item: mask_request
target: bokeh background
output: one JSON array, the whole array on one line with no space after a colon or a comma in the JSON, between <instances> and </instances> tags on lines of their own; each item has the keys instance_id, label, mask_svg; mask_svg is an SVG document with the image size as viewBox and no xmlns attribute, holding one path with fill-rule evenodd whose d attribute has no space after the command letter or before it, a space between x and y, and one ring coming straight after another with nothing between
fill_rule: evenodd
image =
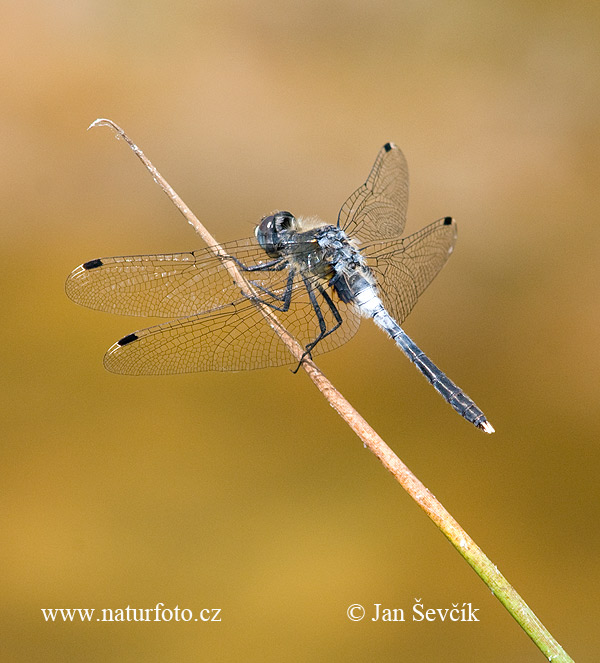
<instances>
[{"instance_id":1,"label":"bokeh background","mask_svg":"<svg viewBox=\"0 0 600 663\"><path fill-rule=\"evenodd\" d=\"M127 148L106 129L85 130L99 116L120 122L220 241L249 235L260 217L277 207L334 220L344 199L365 180L380 145L391 139L401 146L412 170L409 233L446 214L458 218L459 241L454 255L405 324L410 335L483 408L498 432L489 438L458 418L374 325L365 323L353 341L317 363L477 541L575 660L590 660L598 649L599 437L598 267L600 31L599 4L566 2L293 2L287 1L4 2L0 100L2 340L2 661L531 661L542 656L453 548L339 419L304 375L282 370L133 379L105 373L100 359L117 338L155 320L125 319L79 308L64 296L63 281L77 264L99 256L191 250L202 244ZM160 601L168 608L222 608L222 623L45 623L41 608L152 608ZM434 609L470 601L479 611L480 623L412 623L409 614L416 597ZM348 622L345 609L353 603L404 608L405 623Z\"/></svg>"}]
</instances>

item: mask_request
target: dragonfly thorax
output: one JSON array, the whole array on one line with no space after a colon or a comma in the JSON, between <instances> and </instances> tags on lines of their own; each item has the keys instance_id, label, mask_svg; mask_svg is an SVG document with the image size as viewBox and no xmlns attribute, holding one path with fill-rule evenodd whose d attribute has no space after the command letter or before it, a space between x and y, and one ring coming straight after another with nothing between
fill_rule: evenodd
<instances>
[{"instance_id":1,"label":"dragonfly thorax","mask_svg":"<svg viewBox=\"0 0 600 663\"><path fill-rule=\"evenodd\" d=\"M305 232L297 232L285 246L288 259L297 269L327 282L342 302L355 304L360 310L362 314L371 317L382 305L378 295L375 279L364 257L353 240L340 228L330 225L324 225Z\"/></svg>"},{"instance_id":2,"label":"dragonfly thorax","mask_svg":"<svg viewBox=\"0 0 600 663\"><path fill-rule=\"evenodd\" d=\"M364 257L353 240L348 237L345 232L335 226L329 226L317 232L319 236L318 242L324 253L325 259L331 266L332 274L329 279L329 283L342 302L355 304L364 316L371 317L383 306L378 294L375 278Z\"/></svg>"},{"instance_id":3,"label":"dragonfly thorax","mask_svg":"<svg viewBox=\"0 0 600 663\"><path fill-rule=\"evenodd\" d=\"M284 260L296 273L300 273L310 278L316 278L333 289L342 302L355 304L363 314L372 317L381 306L374 277L356 244L343 230L336 226L324 224L316 219L298 219L289 212L281 211L263 218L255 231L257 241L269 257Z\"/></svg>"}]
</instances>

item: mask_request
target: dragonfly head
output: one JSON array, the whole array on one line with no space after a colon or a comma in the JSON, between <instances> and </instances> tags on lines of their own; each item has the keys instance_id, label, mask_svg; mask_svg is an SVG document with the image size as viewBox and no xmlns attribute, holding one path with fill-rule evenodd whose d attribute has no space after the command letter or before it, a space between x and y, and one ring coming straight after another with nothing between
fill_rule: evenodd
<instances>
[{"instance_id":1,"label":"dragonfly head","mask_svg":"<svg viewBox=\"0 0 600 663\"><path fill-rule=\"evenodd\" d=\"M280 256L285 239L297 230L297 220L289 211L279 211L271 215L264 217L256 228L255 233L258 242L263 249L270 257L275 258Z\"/></svg>"}]
</instances>

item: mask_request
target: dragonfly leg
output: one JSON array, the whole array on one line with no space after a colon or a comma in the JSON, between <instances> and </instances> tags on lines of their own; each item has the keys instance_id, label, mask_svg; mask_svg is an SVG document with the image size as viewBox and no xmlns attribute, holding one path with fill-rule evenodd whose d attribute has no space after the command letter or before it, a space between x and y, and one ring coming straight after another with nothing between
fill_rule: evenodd
<instances>
[{"instance_id":1,"label":"dragonfly leg","mask_svg":"<svg viewBox=\"0 0 600 663\"><path fill-rule=\"evenodd\" d=\"M283 312L287 312L290 308L292 297L293 284L296 274L295 270L291 269L288 276L285 289L282 295L278 295L258 283L251 281L252 286L260 290L272 300L278 301L282 303L280 307L272 301L258 297L248 296L249 299L266 305L276 311Z\"/></svg>"},{"instance_id":2,"label":"dragonfly leg","mask_svg":"<svg viewBox=\"0 0 600 663\"><path fill-rule=\"evenodd\" d=\"M287 278L285 290L282 295L278 295L273 291L263 286L256 281L250 280L249 283L255 288L259 290L272 300L282 302L282 306L277 305L267 299L256 297L248 296L248 298L264 304L277 311L284 312L288 311L291 303L293 284L296 272L297 271L291 268ZM226 256L235 262L237 266L245 272L282 271L290 265L287 260L276 259L270 262L251 266L247 266L234 256Z\"/></svg>"},{"instance_id":3,"label":"dragonfly leg","mask_svg":"<svg viewBox=\"0 0 600 663\"><path fill-rule=\"evenodd\" d=\"M341 325L343 321L338 309L329 295L321 285L317 282L316 287L328 306L336 322L334 326L327 330L327 325L320 306L317 300L312 286L305 276L303 280L312 305L318 320L320 331L319 335L307 345L298 365L292 373L297 373L304 358L307 357L312 358L311 353L318 343L338 329Z\"/></svg>"},{"instance_id":4,"label":"dragonfly leg","mask_svg":"<svg viewBox=\"0 0 600 663\"><path fill-rule=\"evenodd\" d=\"M288 267L288 261L277 258L268 262L249 266L245 264L233 255L228 255L223 259L229 259L236 263L236 264L241 270L246 272L261 271L281 271Z\"/></svg>"},{"instance_id":5,"label":"dragonfly leg","mask_svg":"<svg viewBox=\"0 0 600 663\"><path fill-rule=\"evenodd\" d=\"M271 301L257 297L255 299L260 302L265 304L275 310L282 312L286 312L290 307L292 296L293 283L296 273L295 269L291 269L288 276L285 289L282 295L278 295L274 292L255 281L250 281L251 285L259 290L266 295L272 300L282 302L282 306L278 306Z\"/></svg>"}]
</instances>

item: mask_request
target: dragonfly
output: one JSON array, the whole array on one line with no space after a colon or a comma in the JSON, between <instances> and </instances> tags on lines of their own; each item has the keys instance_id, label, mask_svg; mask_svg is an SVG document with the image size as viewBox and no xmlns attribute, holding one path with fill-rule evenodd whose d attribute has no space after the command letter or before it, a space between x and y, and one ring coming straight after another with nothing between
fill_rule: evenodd
<instances>
[{"instance_id":1,"label":"dragonfly","mask_svg":"<svg viewBox=\"0 0 600 663\"><path fill-rule=\"evenodd\" d=\"M457 413L488 434L495 431L483 413L471 399L441 371L402 329L401 324L452 253L458 232L454 218L444 217L403 239L408 201L408 167L402 151L393 143L386 143L380 150L367 179L342 205L335 226L314 217L296 217L288 211L276 211L260 220L253 237L221 244L221 254L209 247L191 252L110 257L91 260L77 267L66 280L66 295L79 305L120 315L173 318L167 322L136 331L111 345L104 358L104 365L110 372L134 375L176 374L203 371L239 371L292 364L296 362L287 347L269 327L257 303L265 304L304 348L303 358L330 351L349 341L357 331L362 318L371 318L395 343ZM226 268L225 261L232 261L250 285L249 293L242 291Z\"/></svg>"}]
</instances>

